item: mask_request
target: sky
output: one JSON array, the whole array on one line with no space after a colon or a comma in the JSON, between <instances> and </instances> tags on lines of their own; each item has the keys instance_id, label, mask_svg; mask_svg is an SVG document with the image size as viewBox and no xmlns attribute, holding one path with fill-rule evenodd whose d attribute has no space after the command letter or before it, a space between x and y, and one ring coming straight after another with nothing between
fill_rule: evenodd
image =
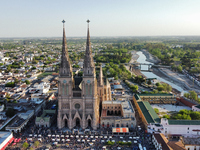
<instances>
[{"instance_id":1,"label":"sky","mask_svg":"<svg viewBox=\"0 0 200 150\"><path fill-rule=\"evenodd\" d=\"M86 20L90 18L90 35L93 36L183 36L187 35L192 36L200 36L200 0L0 0L0 38L5 37L62 37L62 21L64 18L67 37L82 37L86 36L87 30L87 25Z\"/></svg>"}]
</instances>

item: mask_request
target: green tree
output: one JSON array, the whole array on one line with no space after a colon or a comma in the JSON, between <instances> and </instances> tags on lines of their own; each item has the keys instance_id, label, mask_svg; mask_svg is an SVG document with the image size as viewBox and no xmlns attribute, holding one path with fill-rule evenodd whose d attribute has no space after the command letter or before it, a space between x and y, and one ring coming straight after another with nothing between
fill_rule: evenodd
<instances>
[{"instance_id":1,"label":"green tree","mask_svg":"<svg viewBox=\"0 0 200 150\"><path fill-rule=\"evenodd\" d=\"M15 83L13 82L9 82L5 84L5 87L14 87L15 85Z\"/></svg>"},{"instance_id":2,"label":"green tree","mask_svg":"<svg viewBox=\"0 0 200 150\"><path fill-rule=\"evenodd\" d=\"M34 144L35 147L37 148L39 146L40 142L39 141L35 141Z\"/></svg>"},{"instance_id":3,"label":"green tree","mask_svg":"<svg viewBox=\"0 0 200 150\"><path fill-rule=\"evenodd\" d=\"M158 114L159 113L159 109L158 108L154 108L154 111Z\"/></svg>"},{"instance_id":4,"label":"green tree","mask_svg":"<svg viewBox=\"0 0 200 150\"><path fill-rule=\"evenodd\" d=\"M148 80L147 83L149 85L151 85L151 80Z\"/></svg>"},{"instance_id":5,"label":"green tree","mask_svg":"<svg viewBox=\"0 0 200 150\"><path fill-rule=\"evenodd\" d=\"M15 112L13 108L8 108L6 112L6 116L11 117L13 117L15 114Z\"/></svg>"},{"instance_id":6,"label":"green tree","mask_svg":"<svg viewBox=\"0 0 200 150\"><path fill-rule=\"evenodd\" d=\"M23 149L26 150L29 146L30 145L26 142L24 142L22 146Z\"/></svg>"},{"instance_id":7,"label":"green tree","mask_svg":"<svg viewBox=\"0 0 200 150\"><path fill-rule=\"evenodd\" d=\"M177 68L178 72L182 72L182 66L180 64Z\"/></svg>"},{"instance_id":8,"label":"green tree","mask_svg":"<svg viewBox=\"0 0 200 150\"><path fill-rule=\"evenodd\" d=\"M170 119L170 116L168 115L163 115L163 119L164 118Z\"/></svg>"},{"instance_id":9,"label":"green tree","mask_svg":"<svg viewBox=\"0 0 200 150\"><path fill-rule=\"evenodd\" d=\"M189 91L191 99L198 100L198 96L196 92L194 91Z\"/></svg>"},{"instance_id":10,"label":"green tree","mask_svg":"<svg viewBox=\"0 0 200 150\"><path fill-rule=\"evenodd\" d=\"M30 81L29 80L25 80L25 82L28 86L30 83Z\"/></svg>"}]
</instances>

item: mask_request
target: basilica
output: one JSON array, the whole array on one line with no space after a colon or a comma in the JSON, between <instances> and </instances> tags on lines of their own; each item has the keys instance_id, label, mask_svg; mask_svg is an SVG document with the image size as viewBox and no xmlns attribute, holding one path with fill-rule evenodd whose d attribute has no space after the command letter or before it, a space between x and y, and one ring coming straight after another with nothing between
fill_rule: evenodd
<instances>
[{"instance_id":1,"label":"basilica","mask_svg":"<svg viewBox=\"0 0 200 150\"><path fill-rule=\"evenodd\" d=\"M64 22L63 20L63 39L62 46L61 61L59 73L58 94L58 108L57 125L60 130L65 127L71 129L75 127L80 127L84 129L88 127L92 127L95 131L100 125L100 109L103 101L111 101L111 91L109 82L103 78L102 67L100 67L100 73L98 78L96 78L96 71L95 64L93 60L91 45L90 39L89 26L89 19L87 22L88 24L85 54L83 68L83 76L81 77L73 76L72 67L69 57L67 46L65 31Z\"/></svg>"}]
</instances>

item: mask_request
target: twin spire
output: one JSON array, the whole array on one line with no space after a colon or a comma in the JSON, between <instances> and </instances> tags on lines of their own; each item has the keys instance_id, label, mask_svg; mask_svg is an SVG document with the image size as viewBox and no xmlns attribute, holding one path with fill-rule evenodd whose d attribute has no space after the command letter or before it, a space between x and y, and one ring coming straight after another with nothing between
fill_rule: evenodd
<instances>
[{"instance_id":1,"label":"twin spire","mask_svg":"<svg viewBox=\"0 0 200 150\"><path fill-rule=\"evenodd\" d=\"M64 25L65 21L64 20L62 21L63 25L63 34L62 51L61 58L60 73L59 71L60 76L67 76L72 77L72 70L71 63L70 63L68 51L67 46L65 31L65 27ZM86 45L86 49L84 61L83 70L83 76L94 76L94 78L96 74L95 71L95 67L92 55L91 45L90 40L89 28L89 24L90 20L87 20L88 25L87 40Z\"/></svg>"},{"instance_id":2,"label":"twin spire","mask_svg":"<svg viewBox=\"0 0 200 150\"><path fill-rule=\"evenodd\" d=\"M71 64L69 58L67 46L65 31L65 27L64 25L65 21L64 20L62 21L63 25L63 35L62 48L61 61L59 74L61 75L59 76L67 76L71 77L72 75L72 69Z\"/></svg>"}]
</instances>

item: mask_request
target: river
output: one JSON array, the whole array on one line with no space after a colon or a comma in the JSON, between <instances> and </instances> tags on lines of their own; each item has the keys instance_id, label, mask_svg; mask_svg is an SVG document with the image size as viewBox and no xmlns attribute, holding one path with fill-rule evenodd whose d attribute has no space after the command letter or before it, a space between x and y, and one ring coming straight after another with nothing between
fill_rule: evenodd
<instances>
[{"instance_id":1,"label":"river","mask_svg":"<svg viewBox=\"0 0 200 150\"><path fill-rule=\"evenodd\" d=\"M157 80L164 82L172 86L172 88L179 90L181 92L189 92L187 91L186 91L181 87L177 85L171 81L166 80L158 76L151 72L147 72L141 71L142 75L143 74L148 78L157 78ZM146 57L141 51L136 53L139 55L139 59L138 57L137 62L141 63L152 64L153 64L153 63L146 61ZM142 65L141 68L143 70L148 70L148 66L146 65Z\"/></svg>"}]
</instances>

